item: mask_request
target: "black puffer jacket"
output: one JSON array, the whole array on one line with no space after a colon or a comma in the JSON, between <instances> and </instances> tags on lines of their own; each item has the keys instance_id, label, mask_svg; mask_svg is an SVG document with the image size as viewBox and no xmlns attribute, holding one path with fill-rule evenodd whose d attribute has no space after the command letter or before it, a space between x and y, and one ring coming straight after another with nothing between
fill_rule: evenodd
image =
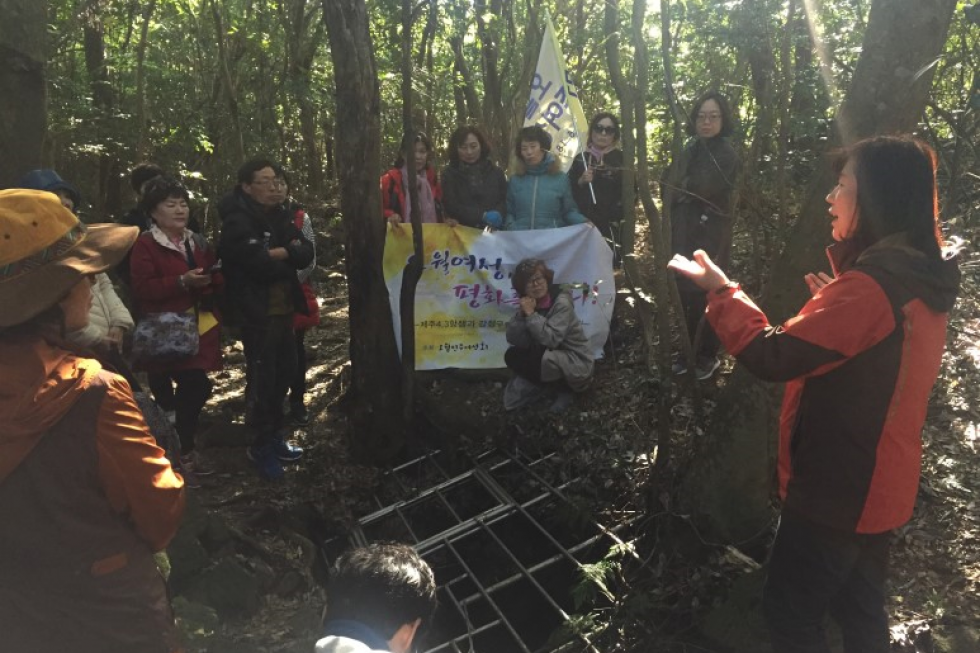
<instances>
[{"instance_id":1,"label":"black puffer jacket","mask_svg":"<svg viewBox=\"0 0 980 653\"><path fill-rule=\"evenodd\" d=\"M288 211L280 206L268 212L237 187L219 202L218 211L222 221L219 250L226 282L226 292L235 318L241 319L244 326L262 325L268 317L270 284L289 283L295 313L308 314L306 301L296 273L310 264L314 257L314 246L295 225ZM283 261L275 260L269 256L269 249L284 247L289 257Z\"/></svg>"},{"instance_id":2,"label":"black puffer jacket","mask_svg":"<svg viewBox=\"0 0 980 653\"><path fill-rule=\"evenodd\" d=\"M488 159L482 159L472 164L461 163L447 165L442 174L441 183L443 195L443 206L447 217L454 219L464 226L479 228L484 227L483 214L488 211L498 211L502 217L506 214L507 181L503 172Z\"/></svg>"}]
</instances>

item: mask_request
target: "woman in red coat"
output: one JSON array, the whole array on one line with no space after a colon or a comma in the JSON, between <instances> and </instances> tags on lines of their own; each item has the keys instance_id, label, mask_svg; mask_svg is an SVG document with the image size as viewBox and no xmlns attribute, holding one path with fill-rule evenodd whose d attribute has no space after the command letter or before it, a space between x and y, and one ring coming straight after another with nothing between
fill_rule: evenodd
<instances>
[{"instance_id":1,"label":"woman in red coat","mask_svg":"<svg viewBox=\"0 0 980 653\"><path fill-rule=\"evenodd\" d=\"M385 220L394 225L411 222L411 192L417 192L422 223L430 223L443 222L442 191L435 172L429 160L432 149L432 143L424 133L418 132L411 138L413 157L411 161L406 161L405 157L406 143L404 138L397 158L392 168L381 177L382 212ZM405 183L414 175L415 183ZM409 173L410 168L414 174Z\"/></svg>"},{"instance_id":2,"label":"woman in red coat","mask_svg":"<svg viewBox=\"0 0 980 653\"><path fill-rule=\"evenodd\" d=\"M192 232L186 226L189 218L188 193L184 186L172 178L160 177L147 183L140 207L152 218L153 226L139 237L133 248L130 261L131 281L139 319L153 313L197 311L200 342L197 354L176 360L142 360L136 366L149 372L150 387L157 402L167 411L173 411L175 426L181 441L182 467L200 476L212 471L203 467L195 449L195 437L201 410L211 395L212 385L206 372L221 369L220 332L213 306L213 293L222 283L221 275L213 269L218 260L214 250L203 236Z\"/></svg>"}]
</instances>

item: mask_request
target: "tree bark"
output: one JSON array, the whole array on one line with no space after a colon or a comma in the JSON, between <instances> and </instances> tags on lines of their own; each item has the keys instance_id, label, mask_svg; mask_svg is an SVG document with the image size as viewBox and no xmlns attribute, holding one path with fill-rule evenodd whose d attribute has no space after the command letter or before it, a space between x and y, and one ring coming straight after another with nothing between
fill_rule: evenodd
<instances>
[{"instance_id":1,"label":"tree bark","mask_svg":"<svg viewBox=\"0 0 980 653\"><path fill-rule=\"evenodd\" d=\"M415 177L414 154L414 136L416 132L413 124L412 53L412 29L415 17L412 10L412 0L402 0L402 41L401 46L403 121L403 154L409 179L403 179L403 184L409 188L410 217L414 253L405 266L402 278L400 301L403 419L409 429L414 421L415 405L415 303L416 289L423 270L423 243L421 214L417 181Z\"/></svg>"},{"instance_id":2,"label":"tree bark","mask_svg":"<svg viewBox=\"0 0 980 653\"><path fill-rule=\"evenodd\" d=\"M26 172L40 167L43 142L46 132L46 108L45 63L47 59L47 2L40 0L0 0L0 13L4 18L0 23L0 149L5 155L0 157L0 188L12 185Z\"/></svg>"},{"instance_id":3,"label":"tree bark","mask_svg":"<svg viewBox=\"0 0 980 653\"><path fill-rule=\"evenodd\" d=\"M105 44L105 29L101 14L102 7L95 3L89 10L83 30L84 34L84 56L96 113L95 121L99 138L102 143L108 143L114 140L110 136L115 132L115 96L111 84L106 63ZM112 150L110 145L104 145L99 157L99 168L98 189L91 201L92 208L96 215L104 215L117 212L120 208L119 175L119 163L117 153Z\"/></svg>"},{"instance_id":4,"label":"tree bark","mask_svg":"<svg viewBox=\"0 0 980 653\"><path fill-rule=\"evenodd\" d=\"M380 215L380 93L367 12L364 0L323 0L324 18L329 38L335 78L336 112L336 151L343 221L346 233L346 267L349 289L350 353L352 368L350 443L353 457L361 461L383 462L391 459L405 443L405 424L401 413L402 397L400 378L392 372L399 364L382 264L386 227Z\"/></svg>"},{"instance_id":5,"label":"tree bark","mask_svg":"<svg viewBox=\"0 0 980 653\"><path fill-rule=\"evenodd\" d=\"M155 10L157 0L151 0L145 6L142 13L142 22L139 42L137 48L136 90L137 114L137 127L138 131L136 153L136 159L141 162L147 158L147 120L145 82L145 58L149 25Z\"/></svg>"},{"instance_id":6,"label":"tree bark","mask_svg":"<svg viewBox=\"0 0 980 653\"><path fill-rule=\"evenodd\" d=\"M720 397L700 455L696 456L681 494L703 535L729 542L745 542L765 533L771 518L771 495L776 444L776 388L757 380L738 368ZM834 146L877 134L911 132L922 115L931 86L933 64L942 51L957 0L873 0L862 50L847 95L837 115L838 133ZM833 183L830 162L822 159L808 187L801 216L788 235L787 244L773 268L770 294L764 303L771 323L778 324L797 311L807 298L803 274L828 268L822 251L830 238L824 198Z\"/></svg>"}]
</instances>

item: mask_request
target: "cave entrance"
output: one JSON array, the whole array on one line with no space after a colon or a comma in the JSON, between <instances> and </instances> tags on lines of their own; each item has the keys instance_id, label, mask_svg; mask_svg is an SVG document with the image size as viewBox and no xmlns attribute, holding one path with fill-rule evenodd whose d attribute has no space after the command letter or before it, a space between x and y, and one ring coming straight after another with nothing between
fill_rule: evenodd
<instances>
[{"instance_id":1,"label":"cave entrance","mask_svg":"<svg viewBox=\"0 0 980 653\"><path fill-rule=\"evenodd\" d=\"M573 496L580 479L563 477L562 459L554 453L534 457L495 449L478 456L462 473L449 472L460 461L437 450L399 465L386 474L374 499L379 509L359 519L348 536L327 541L322 551L330 562L346 548L378 541L410 542L434 570L438 586L439 607L432 624L417 646L428 653L483 653L552 651L567 646L599 653L586 636L573 626L573 591L581 581L580 566L602 559L614 545L623 543L617 533L630 526L629 520L612 530L602 526L575 504Z\"/></svg>"}]
</instances>

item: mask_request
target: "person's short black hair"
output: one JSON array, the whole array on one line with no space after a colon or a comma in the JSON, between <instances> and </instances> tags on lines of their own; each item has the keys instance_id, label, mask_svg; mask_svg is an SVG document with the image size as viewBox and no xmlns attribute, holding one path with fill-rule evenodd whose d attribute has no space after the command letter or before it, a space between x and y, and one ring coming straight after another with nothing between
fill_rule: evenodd
<instances>
[{"instance_id":1,"label":"person's short black hair","mask_svg":"<svg viewBox=\"0 0 980 653\"><path fill-rule=\"evenodd\" d=\"M433 571L411 546L394 543L378 543L349 550L340 556L333 567L327 589L328 599L328 620L351 619L365 624L387 640L391 639L400 627L421 618L423 625L433 616L436 605L436 585Z\"/></svg>"},{"instance_id":2,"label":"person's short black hair","mask_svg":"<svg viewBox=\"0 0 980 653\"><path fill-rule=\"evenodd\" d=\"M688 117L688 122L686 126L686 131L689 136L696 135L697 116L700 111L702 105L709 100L714 100L718 103L721 114L722 125L718 136L730 136L734 131L734 118L728 100L718 91L713 90L707 92L698 98L693 105Z\"/></svg>"},{"instance_id":3,"label":"person's short black hair","mask_svg":"<svg viewBox=\"0 0 980 653\"><path fill-rule=\"evenodd\" d=\"M450 137L448 145L448 157L451 163L456 164L460 162L458 151L459 148L470 134L474 135L480 146L480 160L488 158L491 152L491 148L485 134L477 126L471 125L466 125L457 128Z\"/></svg>"},{"instance_id":4,"label":"person's short black hair","mask_svg":"<svg viewBox=\"0 0 980 653\"><path fill-rule=\"evenodd\" d=\"M246 184L251 184L254 180L255 173L266 168L272 168L277 176L281 176L283 171L280 165L270 159L259 157L247 161L237 170L237 180L239 185Z\"/></svg>"},{"instance_id":5,"label":"person's short black hair","mask_svg":"<svg viewBox=\"0 0 980 653\"><path fill-rule=\"evenodd\" d=\"M402 168L405 164L405 151L410 146L414 147L415 143L423 143L430 154L433 150L433 146L431 141L427 135L423 132L415 132L417 133L407 135L402 138L398 155L393 163L393 168Z\"/></svg>"},{"instance_id":6,"label":"person's short black hair","mask_svg":"<svg viewBox=\"0 0 980 653\"><path fill-rule=\"evenodd\" d=\"M609 112L599 112L590 120L588 140L591 142L591 135L601 120L608 119L612 121L614 128L614 141L620 141L621 132L620 123L618 117Z\"/></svg>"},{"instance_id":7,"label":"person's short black hair","mask_svg":"<svg viewBox=\"0 0 980 653\"><path fill-rule=\"evenodd\" d=\"M538 142L544 151L550 151L552 144L552 138L544 128L539 125L533 125L521 129L518 133L515 143L515 147L514 151L518 161L522 161L521 150L521 144L524 142Z\"/></svg>"},{"instance_id":8,"label":"person's short black hair","mask_svg":"<svg viewBox=\"0 0 980 653\"><path fill-rule=\"evenodd\" d=\"M534 258L529 258L521 261L516 267L511 279L512 286L517 293L521 296L525 296L527 284L534 273L540 270L547 280L549 287L554 283L554 271L550 269L543 260Z\"/></svg>"},{"instance_id":9,"label":"person's short black hair","mask_svg":"<svg viewBox=\"0 0 980 653\"><path fill-rule=\"evenodd\" d=\"M129 180L133 190L137 195L141 195L144 184L153 178L162 176L166 174L164 169L158 165L150 162L143 162L136 165L131 171Z\"/></svg>"},{"instance_id":10,"label":"person's short black hair","mask_svg":"<svg viewBox=\"0 0 980 653\"><path fill-rule=\"evenodd\" d=\"M186 187L177 179L165 175L152 178L145 183L138 207L147 215L151 215L152 211L160 204L171 198L181 198L189 202L189 193Z\"/></svg>"}]
</instances>

